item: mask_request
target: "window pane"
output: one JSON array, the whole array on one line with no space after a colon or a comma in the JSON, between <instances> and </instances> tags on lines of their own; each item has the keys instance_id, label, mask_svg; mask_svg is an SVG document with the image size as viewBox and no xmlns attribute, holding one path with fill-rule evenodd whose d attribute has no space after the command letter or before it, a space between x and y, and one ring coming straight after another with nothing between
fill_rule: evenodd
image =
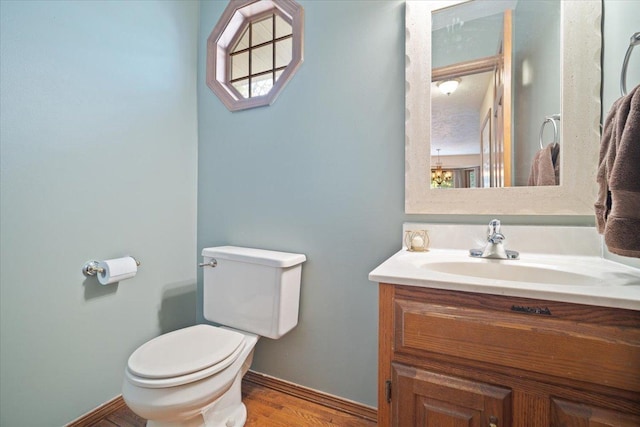
<instances>
[{"instance_id":1,"label":"window pane","mask_svg":"<svg viewBox=\"0 0 640 427\"><path fill-rule=\"evenodd\" d=\"M248 26L239 40L237 45L236 46L232 51L232 53L235 52L245 49L249 47L249 35Z\"/></svg>"},{"instance_id":2,"label":"window pane","mask_svg":"<svg viewBox=\"0 0 640 427\"><path fill-rule=\"evenodd\" d=\"M248 79L245 79L240 81L232 83L233 87L241 94L243 98L248 98L249 96L249 88Z\"/></svg>"},{"instance_id":3,"label":"window pane","mask_svg":"<svg viewBox=\"0 0 640 427\"><path fill-rule=\"evenodd\" d=\"M281 75L283 74L284 70L280 70L282 71L277 71L275 74L275 81L277 82Z\"/></svg>"},{"instance_id":4,"label":"window pane","mask_svg":"<svg viewBox=\"0 0 640 427\"><path fill-rule=\"evenodd\" d=\"M252 60L251 73L252 75L273 69L273 45L269 44L260 48L251 50L251 62Z\"/></svg>"},{"instance_id":5,"label":"window pane","mask_svg":"<svg viewBox=\"0 0 640 427\"><path fill-rule=\"evenodd\" d=\"M291 61L292 57L292 38L287 39L283 40L276 43L276 63L275 68L283 67L288 65Z\"/></svg>"},{"instance_id":6,"label":"window pane","mask_svg":"<svg viewBox=\"0 0 640 427\"><path fill-rule=\"evenodd\" d=\"M249 56L249 52L244 52L239 54L231 56L231 81L240 78L249 76L249 62L248 64Z\"/></svg>"},{"instance_id":7,"label":"window pane","mask_svg":"<svg viewBox=\"0 0 640 427\"><path fill-rule=\"evenodd\" d=\"M292 29L291 25L282 18L280 16L276 15L276 38L278 38L292 34Z\"/></svg>"},{"instance_id":8,"label":"window pane","mask_svg":"<svg viewBox=\"0 0 640 427\"><path fill-rule=\"evenodd\" d=\"M251 93L252 97L260 96L268 94L273 86L272 74L270 73L268 74L252 78Z\"/></svg>"},{"instance_id":9,"label":"window pane","mask_svg":"<svg viewBox=\"0 0 640 427\"><path fill-rule=\"evenodd\" d=\"M273 18L274 17L270 16L262 20L252 23L252 42L251 46L255 46L262 43L273 40Z\"/></svg>"}]
</instances>

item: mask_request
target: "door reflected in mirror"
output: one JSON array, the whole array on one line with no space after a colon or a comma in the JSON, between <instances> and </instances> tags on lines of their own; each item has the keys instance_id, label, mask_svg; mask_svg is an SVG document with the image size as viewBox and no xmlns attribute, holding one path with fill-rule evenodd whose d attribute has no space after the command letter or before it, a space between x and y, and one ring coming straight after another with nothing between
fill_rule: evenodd
<instances>
[{"instance_id":1,"label":"door reflected in mirror","mask_svg":"<svg viewBox=\"0 0 640 427\"><path fill-rule=\"evenodd\" d=\"M498 0L473 0L432 11L431 156L432 188L464 188L505 187L535 185L531 178L542 167L547 174L549 161L557 175L544 182L548 185L559 184L560 155L562 144L559 125L561 100L561 0ZM548 126L551 116L554 126ZM547 148L551 143L554 150Z\"/></svg>"}]
</instances>

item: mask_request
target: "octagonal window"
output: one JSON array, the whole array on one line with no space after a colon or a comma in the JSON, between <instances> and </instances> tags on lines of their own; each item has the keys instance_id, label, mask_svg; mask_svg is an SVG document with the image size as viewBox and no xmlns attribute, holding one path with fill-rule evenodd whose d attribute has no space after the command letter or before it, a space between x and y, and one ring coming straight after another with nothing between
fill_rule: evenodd
<instances>
[{"instance_id":1,"label":"octagonal window","mask_svg":"<svg viewBox=\"0 0 640 427\"><path fill-rule=\"evenodd\" d=\"M277 13L273 13L269 16L251 21L241 34L236 44L232 46L229 53L231 73L228 81L241 97L248 98L267 95L290 63L292 58L292 26Z\"/></svg>"},{"instance_id":2,"label":"octagonal window","mask_svg":"<svg viewBox=\"0 0 640 427\"><path fill-rule=\"evenodd\" d=\"M209 38L207 48L207 84L222 101L229 110L233 111L272 104L302 62L302 44L303 10L294 0L231 0Z\"/></svg>"}]
</instances>

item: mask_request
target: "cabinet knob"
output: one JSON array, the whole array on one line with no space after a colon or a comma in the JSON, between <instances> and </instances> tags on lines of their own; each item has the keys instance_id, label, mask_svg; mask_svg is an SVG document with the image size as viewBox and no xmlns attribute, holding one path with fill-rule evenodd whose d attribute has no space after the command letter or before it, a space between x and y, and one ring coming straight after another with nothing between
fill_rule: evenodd
<instances>
[{"instance_id":1,"label":"cabinet knob","mask_svg":"<svg viewBox=\"0 0 640 427\"><path fill-rule=\"evenodd\" d=\"M494 416L490 416L489 419L489 427L498 427L498 418Z\"/></svg>"}]
</instances>

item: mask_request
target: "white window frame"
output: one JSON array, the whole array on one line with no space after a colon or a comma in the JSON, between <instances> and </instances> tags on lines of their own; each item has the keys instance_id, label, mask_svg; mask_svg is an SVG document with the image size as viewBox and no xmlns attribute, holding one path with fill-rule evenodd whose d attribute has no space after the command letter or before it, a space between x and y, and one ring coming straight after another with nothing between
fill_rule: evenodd
<instances>
[{"instance_id":1,"label":"white window frame","mask_svg":"<svg viewBox=\"0 0 640 427\"><path fill-rule=\"evenodd\" d=\"M272 104L303 62L303 42L304 12L302 7L294 0L231 0L208 38L207 47L206 82L209 87L230 111L235 111L258 107ZM249 24L271 12L277 14L290 24L292 28L292 59L269 92L265 95L248 98L241 96L229 82L231 73L229 52L234 46L238 38Z\"/></svg>"}]
</instances>

